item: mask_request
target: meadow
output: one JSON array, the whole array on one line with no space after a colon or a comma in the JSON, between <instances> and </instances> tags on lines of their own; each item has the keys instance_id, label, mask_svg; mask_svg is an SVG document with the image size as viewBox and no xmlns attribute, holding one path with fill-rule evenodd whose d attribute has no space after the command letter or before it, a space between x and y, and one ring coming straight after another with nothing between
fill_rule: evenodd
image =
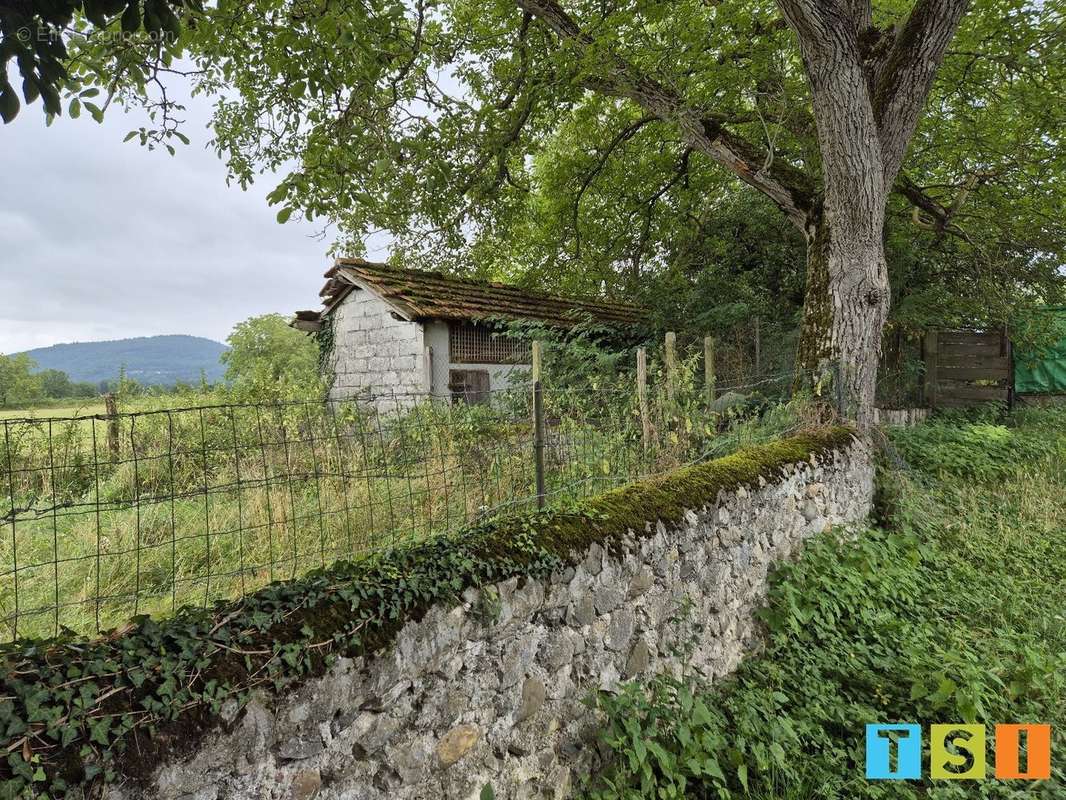
<instances>
[{"instance_id":1,"label":"meadow","mask_svg":"<svg viewBox=\"0 0 1066 800\"><path fill-rule=\"evenodd\" d=\"M199 398L145 399L113 420L85 414L0 420L0 640L105 631L138 614L166 615L185 605L206 606L408 538L452 530L486 518L536 506L531 392L522 387L497 393L490 405L468 406L406 398L387 404L327 405L317 401L188 405ZM639 477L711 457L797 427L807 411L803 400L781 405L762 400L710 414L699 391L681 392L671 401L656 394L650 403L651 429L646 440L633 388L619 385L610 389L548 393L545 456L546 503L560 505Z\"/></svg>"}]
</instances>

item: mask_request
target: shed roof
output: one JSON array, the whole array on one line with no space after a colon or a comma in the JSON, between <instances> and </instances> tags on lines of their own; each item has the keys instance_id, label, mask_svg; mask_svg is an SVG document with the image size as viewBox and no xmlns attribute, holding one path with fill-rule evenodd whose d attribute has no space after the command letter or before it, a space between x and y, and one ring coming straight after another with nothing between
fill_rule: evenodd
<instances>
[{"instance_id":1,"label":"shed roof","mask_svg":"<svg viewBox=\"0 0 1066 800\"><path fill-rule=\"evenodd\" d=\"M322 314L328 314L353 288L367 288L380 296L402 314L411 319L474 320L496 318L539 321L557 327L571 327L589 318L598 323L613 326L635 326L648 322L648 311L636 306L597 300L585 300L529 291L505 284L458 278L427 271L398 268L353 258L339 259L325 274L327 281L321 292L325 306L323 312L298 312L295 326L316 322Z\"/></svg>"}]
</instances>

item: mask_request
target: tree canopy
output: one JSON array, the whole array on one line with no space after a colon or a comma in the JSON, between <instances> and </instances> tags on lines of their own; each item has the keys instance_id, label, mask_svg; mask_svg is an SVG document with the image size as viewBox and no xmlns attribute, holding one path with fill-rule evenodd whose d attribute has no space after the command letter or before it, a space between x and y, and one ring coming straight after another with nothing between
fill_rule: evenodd
<instances>
[{"instance_id":1,"label":"tree canopy","mask_svg":"<svg viewBox=\"0 0 1066 800\"><path fill-rule=\"evenodd\" d=\"M699 305L700 285L727 284L749 304L781 303L793 313L803 286L811 299L811 269L795 263L814 245L828 187L852 187L849 175L883 173L890 183L883 237L896 322L901 325L1003 322L1021 305L1062 300L1064 129L1066 49L1062 0L875 0L731 0L670 3L521 0L363 3L350 0L222 0L202 8L159 1L68 3L70 23L50 22L51 36L64 42L69 113L99 88L117 101L146 103L159 121L156 128L131 132L149 146L181 136L164 88L179 73L215 99L215 144L235 180L245 185L267 169L285 175L270 197L282 222L295 213L339 226L338 249L357 254L366 235L383 229L394 235L397 261L618 297L663 297L663 285L689 287L674 305ZM830 136L835 109L866 105L874 125ZM0 5L6 60L11 58L12 20L10 3ZM852 63L862 90L851 97L838 67ZM872 135L881 139L877 156L859 154ZM859 158L876 157L875 169L853 172ZM44 81L54 72L43 56L38 71ZM854 204L839 195L837 214ZM834 30L846 45L834 55ZM178 11L164 25L162 6Z\"/></svg>"},{"instance_id":2,"label":"tree canopy","mask_svg":"<svg viewBox=\"0 0 1066 800\"><path fill-rule=\"evenodd\" d=\"M314 340L290 327L287 320L279 314L267 314L250 318L237 324L227 339L230 349L219 357L226 367L226 379L237 393L244 396L285 398L287 390L294 388L304 390L318 385L318 350Z\"/></svg>"}]
</instances>

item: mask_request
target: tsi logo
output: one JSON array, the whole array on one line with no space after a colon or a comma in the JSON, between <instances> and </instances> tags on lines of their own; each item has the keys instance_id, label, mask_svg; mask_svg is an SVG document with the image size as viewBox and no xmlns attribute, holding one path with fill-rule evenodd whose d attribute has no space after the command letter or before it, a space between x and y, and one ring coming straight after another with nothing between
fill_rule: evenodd
<instances>
[{"instance_id":1,"label":"tsi logo","mask_svg":"<svg viewBox=\"0 0 1066 800\"><path fill-rule=\"evenodd\" d=\"M922 729L918 724L867 724L866 729L866 778L872 780L919 780L922 776ZM1041 780L1051 778L1051 726L1042 724L996 724L995 729L995 779ZM932 724L930 728L929 756L931 779L984 779L986 775L986 733L984 725L948 724Z\"/></svg>"}]
</instances>

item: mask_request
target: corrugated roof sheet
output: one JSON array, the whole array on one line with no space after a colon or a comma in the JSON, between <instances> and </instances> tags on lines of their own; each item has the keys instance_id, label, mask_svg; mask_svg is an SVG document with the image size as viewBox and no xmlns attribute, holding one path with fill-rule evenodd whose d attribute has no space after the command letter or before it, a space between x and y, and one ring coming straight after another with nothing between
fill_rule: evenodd
<instances>
[{"instance_id":1,"label":"corrugated roof sheet","mask_svg":"<svg viewBox=\"0 0 1066 800\"><path fill-rule=\"evenodd\" d=\"M504 284L463 279L426 271L397 268L360 259L340 259L324 274L328 281L320 293L326 306L325 314L356 285L364 284L412 319L477 320L491 318L534 320L561 327L570 327L590 317L594 321L611 326L635 326L648 322L648 314L644 309L627 304L570 298L528 291Z\"/></svg>"}]
</instances>

